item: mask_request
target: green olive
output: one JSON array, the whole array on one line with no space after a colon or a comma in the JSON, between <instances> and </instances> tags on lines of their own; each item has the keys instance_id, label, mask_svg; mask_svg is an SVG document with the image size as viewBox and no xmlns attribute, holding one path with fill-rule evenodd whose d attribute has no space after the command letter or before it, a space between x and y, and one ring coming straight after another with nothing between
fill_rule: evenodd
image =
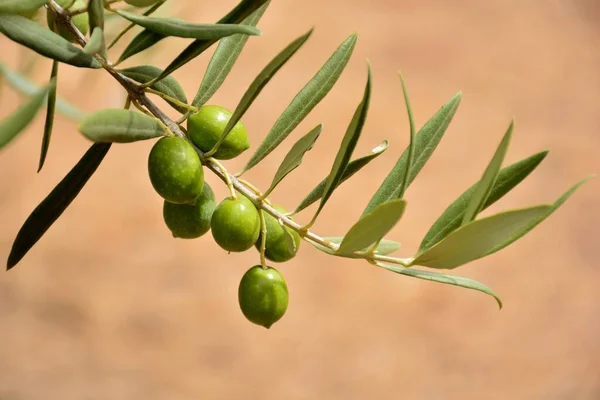
<instances>
[{"instance_id":1,"label":"green olive","mask_svg":"<svg viewBox=\"0 0 600 400\"><path fill-rule=\"evenodd\" d=\"M300 235L295 231L287 227L283 227L276 218L265 212L264 214L267 234L266 237L266 242L265 257L274 262L284 262L290 260L297 254L301 241ZM262 238L260 236L256 243L256 248L260 251L261 242ZM277 206L273 207L282 213L288 212L284 208ZM291 246L290 239L293 240L293 246Z\"/></svg>"},{"instance_id":2,"label":"green olive","mask_svg":"<svg viewBox=\"0 0 600 400\"><path fill-rule=\"evenodd\" d=\"M198 111L190 116L187 123L188 134L193 143L205 152L210 151L220 138L225 128L232 115L232 113L224 108L216 105L204 105ZM226 160L234 158L249 148L250 146L246 129L241 122L237 122L219 148L213 157Z\"/></svg>"},{"instance_id":3,"label":"green olive","mask_svg":"<svg viewBox=\"0 0 600 400\"><path fill-rule=\"evenodd\" d=\"M201 194L196 200L194 204L175 204L165 201L163 207L163 219L175 238L191 239L200 237L210 230L210 224L212 215L216 207L216 198L210 186L205 181Z\"/></svg>"},{"instance_id":4,"label":"green olive","mask_svg":"<svg viewBox=\"0 0 600 400\"><path fill-rule=\"evenodd\" d=\"M55 23L53 12L47 12L47 23L51 30L57 33L67 40L72 42L76 42L75 36L67 29L61 25ZM89 27L88 13L81 13L73 16L71 19L76 28L83 34L86 35L88 31ZM76 0L71 9L85 8L86 4L85 0ZM67 6L70 2L70 0L56 0L60 6Z\"/></svg>"},{"instance_id":5,"label":"green olive","mask_svg":"<svg viewBox=\"0 0 600 400\"><path fill-rule=\"evenodd\" d=\"M152 185L159 195L169 202L179 204L193 204L197 198L201 195L204 183L203 168L199 157L195 150L185 139L177 137L163 137L153 147L148 158L148 171Z\"/></svg>"},{"instance_id":6,"label":"green olive","mask_svg":"<svg viewBox=\"0 0 600 400\"><path fill-rule=\"evenodd\" d=\"M238 290L238 299L241 310L244 315L250 322L264 327L268 329L276 322L281 319L287 310L289 298L288 289L285 281L282 275L275 269L268 267L264 270L259 264L248 270L242 278Z\"/></svg>"},{"instance_id":7,"label":"green olive","mask_svg":"<svg viewBox=\"0 0 600 400\"><path fill-rule=\"evenodd\" d=\"M147 7L153 5L159 1L160 0L125 0L126 3L133 6L138 7Z\"/></svg>"},{"instance_id":8,"label":"green olive","mask_svg":"<svg viewBox=\"0 0 600 400\"><path fill-rule=\"evenodd\" d=\"M214 212L211 221L211 229L213 237L220 247L230 252L242 252L249 249L255 244L260 232L260 220L258 212L252 202L243 196L238 196L236 199L228 198L222 201Z\"/></svg>"}]
</instances>

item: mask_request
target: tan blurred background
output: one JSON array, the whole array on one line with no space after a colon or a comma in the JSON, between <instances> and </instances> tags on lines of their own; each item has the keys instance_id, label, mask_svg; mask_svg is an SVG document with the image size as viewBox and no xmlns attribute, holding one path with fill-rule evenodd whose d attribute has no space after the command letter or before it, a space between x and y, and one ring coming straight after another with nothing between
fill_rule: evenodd
<instances>
[{"instance_id":1,"label":"tan blurred background","mask_svg":"<svg viewBox=\"0 0 600 400\"><path fill-rule=\"evenodd\" d=\"M279 266L287 279L292 300L286 316L269 331L246 322L237 305L237 285L244 271L259 261L256 252L227 255L207 236L195 241L172 240L161 218L161 199L153 192L145 169L150 143L115 146L93 179L63 216L14 270L0 274L0 396L3 400L140 399L600 399L600 272L596 255L600 222L598 180L588 183L565 206L524 239L497 254L454 271L489 284L503 297L505 309L498 311L493 300L477 292L420 281L377 270L363 262L329 258L305 243L295 261ZM265 35L251 39L232 75L212 101L233 109L254 75L288 42L315 25L314 36L265 90L244 119L256 146L294 95L344 39L355 30L361 34L355 54L338 85L291 137L296 137L322 121L325 131L300 170L291 175L271 197L291 209L329 169L339 142L364 88L366 57L372 62L374 75L372 110L356 154L362 154L387 137L392 148L334 195L314 230L327 237L344 234L407 144L407 122L396 72L401 69L407 80L419 126L456 92L462 91L465 99L439 148L407 194L409 211L390 236L403 242L402 256L411 256L431 223L455 197L479 177L513 115L518 123L507 164L545 148L552 150L543 164L521 186L489 211L551 201L586 174L599 172L600 116L600 7L592 0L422 0L323 1L275 0L260 24ZM5 260L17 231L31 211L81 156L89 144L76 132L76 124L61 116L57 119L46 168L36 175L43 117L0 154L0 257ZM60 95L86 111L122 105L124 93L105 73L64 67L60 72ZM214 21L234 5L235 0L171 0L171 12L192 21ZM133 59L127 65L150 63L164 67L188 42L172 39ZM174 74L192 99L209 58L207 54ZM282 146L246 177L265 189L288 146ZM0 61L16 67L23 53L2 37ZM0 101L3 116L13 110L20 96L4 85ZM37 82L47 79L49 63L43 60L31 72ZM237 171L250 154L226 164ZM212 175L207 179L223 197L224 189ZM297 218L304 222L310 217L310 210Z\"/></svg>"}]
</instances>

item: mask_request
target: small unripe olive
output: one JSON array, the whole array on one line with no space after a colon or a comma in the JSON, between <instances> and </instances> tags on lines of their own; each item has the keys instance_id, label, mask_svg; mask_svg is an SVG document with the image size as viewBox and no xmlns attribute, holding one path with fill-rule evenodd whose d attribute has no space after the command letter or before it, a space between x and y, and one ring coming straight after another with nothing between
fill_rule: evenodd
<instances>
[{"instance_id":1,"label":"small unripe olive","mask_svg":"<svg viewBox=\"0 0 600 400\"><path fill-rule=\"evenodd\" d=\"M76 42L75 36L67 29L63 26L55 23L53 12L47 12L47 23L50 29L57 33L67 40L72 42ZM73 16L71 19L76 28L85 35L87 34L89 27L88 13L81 13ZM71 9L85 8L86 4L85 0L76 0ZM71 0L56 0L59 5L63 7L69 4Z\"/></svg>"},{"instance_id":2,"label":"small unripe olive","mask_svg":"<svg viewBox=\"0 0 600 400\"><path fill-rule=\"evenodd\" d=\"M145 7L153 5L159 1L160 0L125 0L126 3L133 6L138 7Z\"/></svg>"},{"instance_id":3,"label":"small unripe olive","mask_svg":"<svg viewBox=\"0 0 600 400\"><path fill-rule=\"evenodd\" d=\"M266 236L266 242L265 257L270 260L276 262L284 262L290 260L297 254L301 241L300 235L295 231L287 227L282 226L276 218L265 212L264 214L267 233ZM256 248L260 251L262 237L260 236L256 243ZM288 212L284 208L277 206L273 207L282 213ZM289 238L285 237L289 235L294 243L293 249L288 243Z\"/></svg>"},{"instance_id":4,"label":"small unripe olive","mask_svg":"<svg viewBox=\"0 0 600 400\"><path fill-rule=\"evenodd\" d=\"M221 248L230 252L242 252L249 249L255 244L260 232L260 220L258 212L252 202L243 196L238 196L236 199L228 198L222 201L214 212L211 221L211 231L214 239Z\"/></svg>"},{"instance_id":5,"label":"small unripe olive","mask_svg":"<svg viewBox=\"0 0 600 400\"><path fill-rule=\"evenodd\" d=\"M169 202L177 204L193 204L202 192L204 181L203 168L199 157L195 150L185 139L177 137L163 137L153 146L148 159L148 171L152 185L159 195Z\"/></svg>"},{"instance_id":6,"label":"small unripe olive","mask_svg":"<svg viewBox=\"0 0 600 400\"><path fill-rule=\"evenodd\" d=\"M193 143L205 152L210 151L220 138L225 128L232 115L232 113L224 108L216 105L204 105L199 110L188 118L187 124L188 134ZM226 160L234 158L250 147L248 136L246 129L239 120L227 136L213 157Z\"/></svg>"},{"instance_id":7,"label":"small unripe olive","mask_svg":"<svg viewBox=\"0 0 600 400\"><path fill-rule=\"evenodd\" d=\"M289 297L287 285L282 275L275 269L269 267L264 270L260 265L256 265L249 270L243 276L238 289L238 299L241 310L245 317L252 323L262 326L268 329L276 322L283 317L288 307Z\"/></svg>"},{"instance_id":8,"label":"small unripe olive","mask_svg":"<svg viewBox=\"0 0 600 400\"><path fill-rule=\"evenodd\" d=\"M196 199L194 204L175 204L165 201L163 207L163 219L175 238L191 239L200 237L209 231L212 215L217 205L215 196L209 185L205 182L200 196Z\"/></svg>"}]
</instances>

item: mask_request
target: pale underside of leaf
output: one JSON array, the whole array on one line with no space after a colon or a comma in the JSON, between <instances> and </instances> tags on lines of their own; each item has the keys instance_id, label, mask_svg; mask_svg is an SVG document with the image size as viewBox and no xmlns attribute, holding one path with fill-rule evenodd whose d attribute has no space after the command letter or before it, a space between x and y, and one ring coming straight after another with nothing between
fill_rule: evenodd
<instances>
[{"instance_id":1,"label":"pale underside of leaf","mask_svg":"<svg viewBox=\"0 0 600 400\"><path fill-rule=\"evenodd\" d=\"M155 138L165 135L165 131L161 124L153 117L132 110L120 109L106 109L87 115L80 124L79 129L82 134L90 140L97 142L110 143L114 142L123 143L127 143Z\"/></svg>"},{"instance_id":2,"label":"pale underside of leaf","mask_svg":"<svg viewBox=\"0 0 600 400\"><path fill-rule=\"evenodd\" d=\"M375 250L375 254L386 255L390 254L400 249L401 245L400 243L392 240L382 239ZM348 254L343 254L337 253L329 248L308 240L310 244L319 250L331 255L334 255L342 257L348 257ZM345 237L325 237L324 239L332 243L339 245ZM367 247L361 250L365 252L370 249Z\"/></svg>"}]
</instances>

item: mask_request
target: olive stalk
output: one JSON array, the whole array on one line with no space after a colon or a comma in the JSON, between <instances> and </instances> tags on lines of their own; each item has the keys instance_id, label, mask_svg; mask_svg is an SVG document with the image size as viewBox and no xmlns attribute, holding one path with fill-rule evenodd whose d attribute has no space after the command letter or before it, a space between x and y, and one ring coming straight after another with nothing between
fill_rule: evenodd
<instances>
[{"instance_id":1,"label":"olive stalk","mask_svg":"<svg viewBox=\"0 0 600 400\"><path fill-rule=\"evenodd\" d=\"M144 86L119 73L110 61L105 59L97 53L96 58L107 72L126 90L133 103L137 103L147 109L150 113L164 124L173 134L186 140L195 149L203 164L228 185L234 197L236 191L250 200L258 209L266 212L283 223L284 225L297 232L303 239L325 247L336 253L340 246L303 227L294 221L287 215L276 210L268 201L255 192L256 188L247 186L236 177L228 172L218 161L211 157L207 157L204 152L194 145L182 130L178 123L174 121L152 102L146 95ZM87 43L87 39L74 25L71 21L71 14L58 5L55 1L51 0L47 6L50 12L54 13L56 17L56 22L62 24L73 33L78 43L84 48ZM346 258L364 259L371 263L381 262L394 264L409 267L413 258L400 258L377 254L367 251L362 251L349 254L339 255Z\"/></svg>"},{"instance_id":2,"label":"olive stalk","mask_svg":"<svg viewBox=\"0 0 600 400\"><path fill-rule=\"evenodd\" d=\"M145 88L146 92L154 94L160 97L166 101L170 102L173 104L186 109L189 111L193 112L197 112L199 110L198 108L193 106L186 103L184 103L175 98L165 94L159 91L149 88ZM209 155L210 154L205 155L208 157Z\"/></svg>"}]
</instances>

